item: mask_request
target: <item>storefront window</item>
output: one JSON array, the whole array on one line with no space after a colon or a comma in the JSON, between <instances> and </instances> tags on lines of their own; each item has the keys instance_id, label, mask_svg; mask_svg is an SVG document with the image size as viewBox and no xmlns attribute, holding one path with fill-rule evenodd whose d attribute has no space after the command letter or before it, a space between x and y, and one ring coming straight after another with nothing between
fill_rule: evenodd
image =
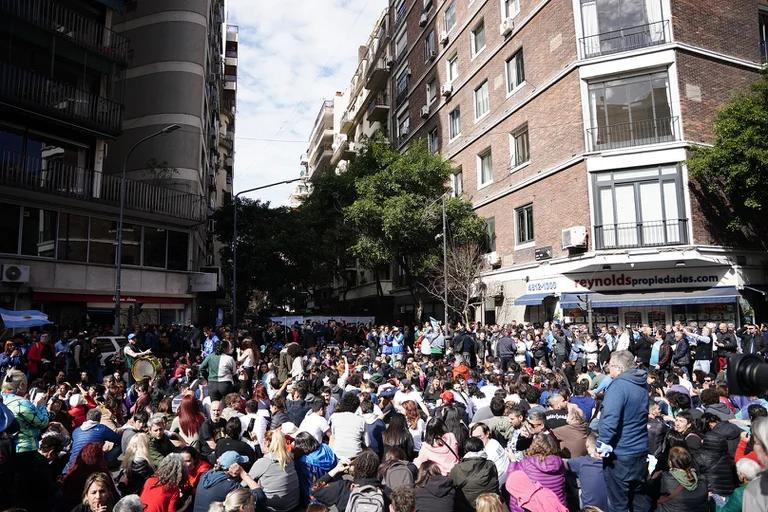
<instances>
[{"instance_id":1,"label":"storefront window","mask_svg":"<svg viewBox=\"0 0 768 512\"><path fill-rule=\"evenodd\" d=\"M648 322L650 326L658 326L662 327L666 325L667 321L666 317L666 313L663 311L648 311Z\"/></svg>"},{"instance_id":2,"label":"storefront window","mask_svg":"<svg viewBox=\"0 0 768 512\"><path fill-rule=\"evenodd\" d=\"M20 207L15 205L5 204L0 204L0 253L14 254L18 253L19 223Z\"/></svg>"},{"instance_id":3,"label":"storefront window","mask_svg":"<svg viewBox=\"0 0 768 512\"><path fill-rule=\"evenodd\" d=\"M66 213L60 214L58 249L58 258L69 261L86 262L88 252L88 231L89 221L88 217Z\"/></svg>"},{"instance_id":4,"label":"storefront window","mask_svg":"<svg viewBox=\"0 0 768 512\"><path fill-rule=\"evenodd\" d=\"M48 257L50 258L55 257L55 246L57 223L57 212L41 209L24 207L23 211L22 230L22 254L32 256Z\"/></svg>"},{"instance_id":5,"label":"storefront window","mask_svg":"<svg viewBox=\"0 0 768 512\"><path fill-rule=\"evenodd\" d=\"M166 253L167 231L161 228L144 227L144 266L152 267L165 268L166 264Z\"/></svg>"},{"instance_id":6,"label":"storefront window","mask_svg":"<svg viewBox=\"0 0 768 512\"><path fill-rule=\"evenodd\" d=\"M640 311L628 311L624 313L624 324L633 327L633 328L639 326L642 322L642 315Z\"/></svg>"}]
</instances>

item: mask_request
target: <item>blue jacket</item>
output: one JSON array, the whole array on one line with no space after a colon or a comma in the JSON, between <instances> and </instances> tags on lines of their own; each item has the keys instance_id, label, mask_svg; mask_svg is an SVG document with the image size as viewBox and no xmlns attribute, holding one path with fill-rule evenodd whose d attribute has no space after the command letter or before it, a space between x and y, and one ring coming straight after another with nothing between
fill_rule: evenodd
<instances>
[{"instance_id":1,"label":"blue jacket","mask_svg":"<svg viewBox=\"0 0 768 512\"><path fill-rule=\"evenodd\" d=\"M212 469L202 475L198 484L195 494L193 512L207 512L212 502L223 502L230 492L239 488L240 484L239 480L230 477L226 471L219 469Z\"/></svg>"},{"instance_id":2,"label":"blue jacket","mask_svg":"<svg viewBox=\"0 0 768 512\"><path fill-rule=\"evenodd\" d=\"M74 463L83 447L87 444L97 442L102 443L106 441L110 441L120 446L122 437L105 425L90 420L85 422L79 427L72 432L72 446L69 460L63 471L65 475Z\"/></svg>"},{"instance_id":3,"label":"blue jacket","mask_svg":"<svg viewBox=\"0 0 768 512\"><path fill-rule=\"evenodd\" d=\"M647 387L647 371L636 368L624 372L611 382L606 390L600 419L598 440L613 447L616 456L633 456L647 454L649 445L648 439L647 424L649 402Z\"/></svg>"}]
</instances>

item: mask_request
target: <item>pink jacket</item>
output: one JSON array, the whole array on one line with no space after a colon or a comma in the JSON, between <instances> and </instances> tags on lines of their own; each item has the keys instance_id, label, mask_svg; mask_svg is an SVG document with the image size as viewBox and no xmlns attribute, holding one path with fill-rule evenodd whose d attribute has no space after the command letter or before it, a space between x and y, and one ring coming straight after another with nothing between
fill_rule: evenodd
<instances>
[{"instance_id":1,"label":"pink jacket","mask_svg":"<svg viewBox=\"0 0 768 512\"><path fill-rule=\"evenodd\" d=\"M520 470L509 472L506 480L505 487L510 494L509 505L510 512L522 512L525 510L532 512L568 512L568 509L561 502L554 492L529 478L526 473Z\"/></svg>"},{"instance_id":2,"label":"pink jacket","mask_svg":"<svg viewBox=\"0 0 768 512\"><path fill-rule=\"evenodd\" d=\"M413 463L418 467L424 462L428 461L432 461L436 463L444 476L449 476L451 469L459 462L458 455L458 443L453 433L446 433L442 438L445 444L436 446L433 446L426 442L422 443L421 448L418 455Z\"/></svg>"}]
</instances>

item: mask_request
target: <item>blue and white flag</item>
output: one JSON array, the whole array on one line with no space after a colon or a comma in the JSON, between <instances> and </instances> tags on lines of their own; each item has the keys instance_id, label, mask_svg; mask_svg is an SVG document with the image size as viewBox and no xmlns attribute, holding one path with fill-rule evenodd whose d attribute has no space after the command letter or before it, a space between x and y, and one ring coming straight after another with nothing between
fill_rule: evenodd
<instances>
[{"instance_id":1,"label":"blue and white flag","mask_svg":"<svg viewBox=\"0 0 768 512\"><path fill-rule=\"evenodd\" d=\"M440 323L439 321L434 318L430 316L429 319L430 323L432 327L435 332L441 332Z\"/></svg>"},{"instance_id":2,"label":"blue and white flag","mask_svg":"<svg viewBox=\"0 0 768 512\"><path fill-rule=\"evenodd\" d=\"M28 310L14 311L0 308L0 315L1 316L6 328L18 328L33 327L51 324L46 314L36 310Z\"/></svg>"}]
</instances>

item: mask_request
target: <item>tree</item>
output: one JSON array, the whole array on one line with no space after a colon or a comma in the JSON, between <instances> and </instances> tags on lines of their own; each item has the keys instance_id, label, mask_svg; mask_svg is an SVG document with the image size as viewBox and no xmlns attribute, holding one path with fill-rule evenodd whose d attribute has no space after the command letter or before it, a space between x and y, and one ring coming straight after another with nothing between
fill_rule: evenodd
<instances>
[{"instance_id":1,"label":"tree","mask_svg":"<svg viewBox=\"0 0 768 512\"><path fill-rule=\"evenodd\" d=\"M447 302L449 310L462 318L466 325L470 320L469 316L470 308L482 285L480 278L482 271L486 268L483 246L477 243L467 243L460 245L450 245L446 253L447 266L442 263L432 272L431 277L425 284L425 290L435 298L442 301L446 297L445 293L447 289Z\"/></svg>"},{"instance_id":2,"label":"tree","mask_svg":"<svg viewBox=\"0 0 768 512\"><path fill-rule=\"evenodd\" d=\"M703 188L701 202L713 225L726 222L727 236L725 242L753 245L757 243L767 250L768 224L764 223L768 210L768 74L763 72L761 79L752 85L749 91L736 97L719 112L714 125L715 141L713 147L696 147L688 164L690 173Z\"/></svg>"},{"instance_id":3,"label":"tree","mask_svg":"<svg viewBox=\"0 0 768 512\"><path fill-rule=\"evenodd\" d=\"M441 199L449 190L447 185L452 169L450 162L429 151L424 140L417 140L402 154L393 149L384 137L376 137L365 145L357 159L352 162L350 168L359 167L356 183L357 198L345 211L345 220L352 226L357 236L350 249L351 253L371 269L394 261L403 270L413 301L419 305L416 311L417 321L421 315L422 293L435 268L440 266L442 258L442 245L436 241L442 232ZM457 245L482 241L485 233L485 222L476 216L470 203L459 198L450 198L445 200L451 243Z\"/></svg>"}]
</instances>

